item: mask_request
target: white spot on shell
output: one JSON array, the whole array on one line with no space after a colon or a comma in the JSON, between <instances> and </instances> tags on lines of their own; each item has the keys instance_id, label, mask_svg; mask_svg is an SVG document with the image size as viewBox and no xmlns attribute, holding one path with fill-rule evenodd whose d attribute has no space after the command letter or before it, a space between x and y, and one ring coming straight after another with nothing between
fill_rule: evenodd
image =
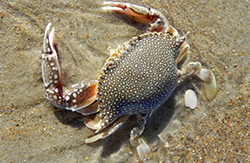
<instances>
[{"instance_id":1,"label":"white spot on shell","mask_svg":"<svg viewBox=\"0 0 250 163\"><path fill-rule=\"evenodd\" d=\"M197 97L194 91L190 89L186 91L184 99L185 103L185 106L191 108L191 109L195 109L197 105Z\"/></svg>"},{"instance_id":2,"label":"white spot on shell","mask_svg":"<svg viewBox=\"0 0 250 163\"><path fill-rule=\"evenodd\" d=\"M65 98L66 101L69 101L70 99L69 95L68 97L67 95Z\"/></svg>"},{"instance_id":3,"label":"white spot on shell","mask_svg":"<svg viewBox=\"0 0 250 163\"><path fill-rule=\"evenodd\" d=\"M58 79L58 75L56 74L54 74L54 79Z\"/></svg>"},{"instance_id":4,"label":"white spot on shell","mask_svg":"<svg viewBox=\"0 0 250 163\"><path fill-rule=\"evenodd\" d=\"M54 95L53 97L56 101L57 99L57 95Z\"/></svg>"}]
</instances>

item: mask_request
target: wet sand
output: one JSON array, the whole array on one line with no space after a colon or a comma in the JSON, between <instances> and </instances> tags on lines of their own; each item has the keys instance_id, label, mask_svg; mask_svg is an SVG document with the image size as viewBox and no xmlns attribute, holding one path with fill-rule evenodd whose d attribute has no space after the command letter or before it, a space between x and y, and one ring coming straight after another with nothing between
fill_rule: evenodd
<instances>
[{"instance_id":1,"label":"wet sand","mask_svg":"<svg viewBox=\"0 0 250 163\"><path fill-rule=\"evenodd\" d=\"M79 1L0 1L0 8L0 48L0 101L0 119L1 123L0 158L1 162L100 162L140 162L135 150L129 143L129 134L132 127L136 125L134 116L119 131L107 138L89 145L84 144L85 139L94 133L83 125L81 115L67 111L56 109L45 99L40 66L40 53L42 46L44 27L50 22L55 26L56 40L62 64L63 80L66 87L84 80L85 83L92 79L97 78L105 60L109 55L108 46L115 48L131 38L144 32L148 26L139 24L121 15L102 11L102 1L98 0L94 4L91 0ZM143 135L150 145L154 153L154 162L250 162L250 133L249 129L250 119L250 70L249 66L250 56L249 36L250 32L250 18L249 3L245 1L183 1L137 1L133 3L158 9L166 16L171 24L183 35L189 30L188 41L191 47L189 61L199 61L205 66L213 71L216 77L218 86L218 94L213 101L206 100L201 83L197 80L193 79L188 80L177 88L172 97L158 109L148 121L146 129ZM185 108L183 99L185 90L192 88L197 94L198 100L198 107L194 110Z\"/></svg>"}]
</instances>

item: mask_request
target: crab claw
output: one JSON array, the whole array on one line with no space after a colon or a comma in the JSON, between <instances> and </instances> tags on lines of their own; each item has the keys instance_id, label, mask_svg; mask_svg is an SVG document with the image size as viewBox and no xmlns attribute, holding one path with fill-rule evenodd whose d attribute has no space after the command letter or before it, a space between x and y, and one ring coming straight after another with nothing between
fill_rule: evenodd
<instances>
[{"instance_id":1,"label":"crab claw","mask_svg":"<svg viewBox=\"0 0 250 163\"><path fill-rule=\"evenodd\" d=\"M62 98L62 88L61 77L62 79L61 72L58 57L54 40L54 29L53 27L50 33L49 31L51 26L50 22L46 27L45 29L44 38L43 42L41 67L42 69L42 75L44 86L46 89L46 93L47 97L52 104L57 107L61 106Z\"/></svg>"},{"instance_id":2,"label":"crab claw","mask_svg":"<svg viewBox=\"0 0 250 163\"><path fill-rule=\"evenodd\" d=\"M128 3L116 2L106 1L102 3L105 5L111 5L109 6L102 7L102 9L107 10L112 10L112 11L127 15L128 15L134 18L136 21L147 24L153 21L153 22L157 20L158 18L156 13L155 15L155 10L153 9L148 8L137 5L132 4Z\"/></svg>"},{"instance_id":3,"label":"crab claw","mask_svg":"<svg viewBox=\"0 0 250 163\"><path fill-rule=\"evenodd\" d=\"M45 89L46 97L55 107L62 108L74 111L78 111L80 113L84 115L88 115L100 111L95 108L90 108L84 109L96 101L97 81L93 81L85 85L79 85L72 91L64 95L63 92L62 81L62 77L60 65L58 57L58 54L54 40L54 27L50 32L51 23L48 23L45 29L44 36L42 52L41 58L41 62L42 76Z\"/></svg>"},{"instance_id":4,"label":"crab claw","mask_svg":"<svg viewBox=\"0 0 250 163\"><path fill-rule=\"evenodd\" d=\"M55 66L53 60L59 61L58 60L58 58L57 54L55 49L56 49L54 41L54 29L53 27L50 33L49 32L51 24L50 22L46 27L45 30L43 45L42 54L42 60L41 64L42 68L42 75L45 88L55 84L60 85L60 83L58 82L61 78L61 72L58 61ZM59 76L51 79L51 77L49 73L47 73L51 71L48 69L52 69L53 68ZM51 66L53 65L54 67Z\"/></svg>"},{"instance_id":5,"label":"crab claw","mask_svg":"<svg viewBox=\"0 0 250 163\"><path fill-rule=\"evenodd\" d=\"M141 6L128 3L117 2L107 1L106 1L102 3L109 6L102 7L102 9L106 10L110 10L116 12L130 16L136 21L146 24L150 24L149 28L148 29L149 32L168 32L176 36L178 33L176 29L169 25L169 23L165 17L162 13L155 9Z\"/></svg>"}]
</instances>

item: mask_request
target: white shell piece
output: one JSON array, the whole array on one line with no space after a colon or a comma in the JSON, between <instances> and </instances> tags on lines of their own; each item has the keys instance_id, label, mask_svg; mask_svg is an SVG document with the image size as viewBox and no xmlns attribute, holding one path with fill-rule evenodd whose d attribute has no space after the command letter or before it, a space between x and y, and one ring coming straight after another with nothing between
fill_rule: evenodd
<instances>
[{"instance_id":1,"label":"white shell piece","mask_svg":"<svg viewBox=\"0 0 250 163\"><path fill-rule=\"evenodd\" d=\"M197 98L196 94L193 90L189 89L190 90L187 90L184 97L185 105L187 107L192 108L190 109L195 109L197 105Z\"/></svg>"}]
</instances>

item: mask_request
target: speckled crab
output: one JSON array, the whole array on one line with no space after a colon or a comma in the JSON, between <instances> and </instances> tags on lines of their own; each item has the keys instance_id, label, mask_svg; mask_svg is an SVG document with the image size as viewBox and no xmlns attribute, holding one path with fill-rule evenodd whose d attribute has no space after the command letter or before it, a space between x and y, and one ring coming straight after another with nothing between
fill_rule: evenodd
<instances>
[{"instance_id":1,"label":"speckled crab","mask_svg":"<svg viewBox=\"0 0 250 163\"><path fill-rule=\"evenodd\" d=\"M140 136L143 132L147 119L163 102L167 100L177 85L187 77L192 76L198 77L204 84L204 91L207 99L211 100L215 97L217 90L216 81L214 75L211 70L204 69L199 62L192 62L185 64L181 70L177 69L177 65L190 47L186 41L187 34L181 37L176 29L170 25L164 15L157 10L128 3L112 2L104 2L105 7L103 9L120 13L131 16L135 20L142 23L149 24L148 32L133 38L113 51L107 60L98 79L85 85L79 85L72 91L68 93L64 93L62 85L62 78L60 64L58 58L58 53L54 41L54 28L50 31L50 23L46 26L42 54L42 74L47 100L56 107L63 108L83 114L85 118L84 122L88 128L95 130L95 135L87 139L85 143L91 143L107 137L112 134L127 120L129 116L135 114L138 118L140 125L133 128L130 135L130 141L132 145L137 147L137 151L142 161L145 160L150 156L150 149L145 142ZM92 120L87 116L98 112L97 121Z\"/></svg>"}]
</instances>

